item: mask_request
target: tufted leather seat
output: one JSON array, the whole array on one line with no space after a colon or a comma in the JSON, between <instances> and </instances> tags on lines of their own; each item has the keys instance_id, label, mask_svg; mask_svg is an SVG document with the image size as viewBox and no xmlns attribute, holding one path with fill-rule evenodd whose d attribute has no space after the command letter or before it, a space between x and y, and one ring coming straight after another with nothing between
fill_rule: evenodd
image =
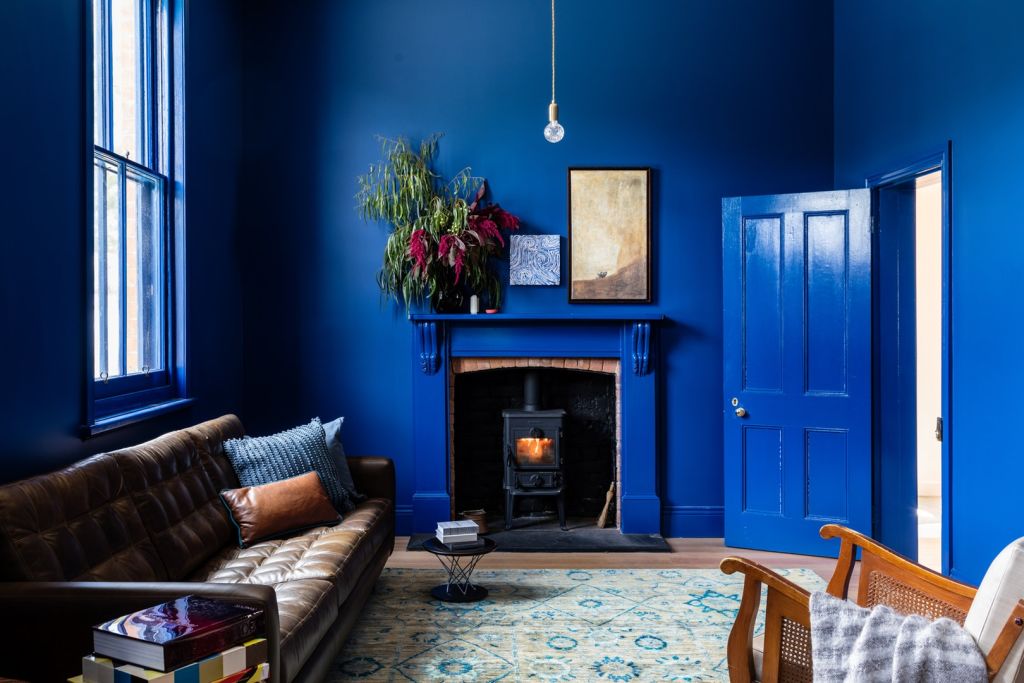
<instances>
[{"instance_id":1,"label":"tufted leather seat","mask_svg":"<svg viewBox=\"0 0 1024 683\"><path fill-rule=\"evenodd\" d=\"M0 622L0 640L20 649L33 664L30 676L40 677L39 660L52 666L53 679L77 674L81 656L90 650L92 624L190 591L258 603L274 615L267 620L276 632L269 635L273 679L283 681L317 679L334 653L324 642L340 645L394 546L394 469L385 458L349 458L349 463L358 488L371 496L334 527L320 527L242 549L218 491L239 485L221 446L225 439L245 434L237 417L225 416L136 446L90 458L58 472L0 486L0 580L0 609L11 615ZM52 634L32 636L33 623L45 631L59 615L66 652L37 658L52 640ZM82 593L82 605L67 610L69 596L73 604L77 589ZM111 581L86 590L82 582ZM82 621L68 624L71 611ZM8 582L59 582L52 584Z\"/></svg>"},{"instance_id":2,"label":"tufted leather seat","mask_svg":"<svg viewBox=\"0 0 1024 683\"><path fill-rule=\"evenodd\" d=\"M337 527L318 527L287 538L264 541L246 548L226 547L196 571L191 580L221 583L251 583L273 585L281 582L306 579L325 579L334 583L338 605L346 600L354 585L352 572L345 569L347 565L365 566L389 538L385 519L391 508L390 501L383 499L370 499L360 504Z\"/></svg>"}]
</instances>

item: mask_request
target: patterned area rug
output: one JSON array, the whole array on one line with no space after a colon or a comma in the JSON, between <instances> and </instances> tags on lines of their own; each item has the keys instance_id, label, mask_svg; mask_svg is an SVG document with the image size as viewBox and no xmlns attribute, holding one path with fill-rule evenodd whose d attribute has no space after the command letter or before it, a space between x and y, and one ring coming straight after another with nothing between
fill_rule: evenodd
<instances>
[{"instance_id":1,"label":"patterned area rug","mask_svg":"<svg viewBox=\"0 0 1024 683\"><path fill-rule=\"evenodd\" d=\"M465 682L515 681L628 683L634 681L727 681L726 642L738 608L743 578L739 575L727 576L716 570L667 569L663 570L505 570L476 572L473 580L491 591L487 600L470 604L449 604L432 599L428 591L445 577L441 570L386 569L355 631L333 667L329 681L442 681ZM823 589L825 582L809 569L780 570L782 574L810 590Z\"/></svg>"}]
</instances>

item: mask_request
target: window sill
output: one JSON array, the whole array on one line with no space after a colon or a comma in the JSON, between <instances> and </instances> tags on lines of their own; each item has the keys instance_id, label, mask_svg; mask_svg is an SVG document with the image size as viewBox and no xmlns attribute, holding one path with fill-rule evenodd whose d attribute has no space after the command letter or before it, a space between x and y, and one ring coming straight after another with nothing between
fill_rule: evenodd
<instances>
[{"instance_id":1,"label":"window sill","mask_svg":"<svg viewBox=\"0 0 1024 683\"><path fill-rule=\"evenodd\" d=\"M181 410L193 405L196 399L190 398L181 398L167 401L125 412L112 415L96 420L91 424L84 426L82 437L84 439L114 430L152 418Z\"/></svg>"}]
</instances>

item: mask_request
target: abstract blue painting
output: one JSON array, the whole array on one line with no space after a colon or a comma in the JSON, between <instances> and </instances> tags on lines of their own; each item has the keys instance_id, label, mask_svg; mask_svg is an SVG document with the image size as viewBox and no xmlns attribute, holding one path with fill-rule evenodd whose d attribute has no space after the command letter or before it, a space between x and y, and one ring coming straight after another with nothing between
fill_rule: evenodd
<instances>
[{"instance_id":1,"label":"abstract blue painting","mask_svg":"<svg viewBox=\"0 0 1024 683\"><path fill-rule=\"evenodd\" d=\"M560 285L560 235L512 235L510 249L510 285Z\"/></svg>"}]
</instances>

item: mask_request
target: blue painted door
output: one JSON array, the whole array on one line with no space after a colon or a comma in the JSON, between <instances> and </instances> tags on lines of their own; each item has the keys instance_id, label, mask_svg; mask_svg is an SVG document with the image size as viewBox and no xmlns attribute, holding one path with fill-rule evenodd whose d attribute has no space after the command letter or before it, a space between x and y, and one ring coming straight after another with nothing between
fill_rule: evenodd
<instances>
[{"instance_id":1,"label":"blue painted door","mask_svg":"<svg viewBox=\"0 0 1024 683\"><path fill-rule=\"evenodd\" d=\"M837 522L870 534L872 505L871 201L868 189L800 194L723 199L723 290L725 542L730 546L819 555L835 555L838 544L822 542L817 532L824 523Z\"/></svg>"}]
</instances>

